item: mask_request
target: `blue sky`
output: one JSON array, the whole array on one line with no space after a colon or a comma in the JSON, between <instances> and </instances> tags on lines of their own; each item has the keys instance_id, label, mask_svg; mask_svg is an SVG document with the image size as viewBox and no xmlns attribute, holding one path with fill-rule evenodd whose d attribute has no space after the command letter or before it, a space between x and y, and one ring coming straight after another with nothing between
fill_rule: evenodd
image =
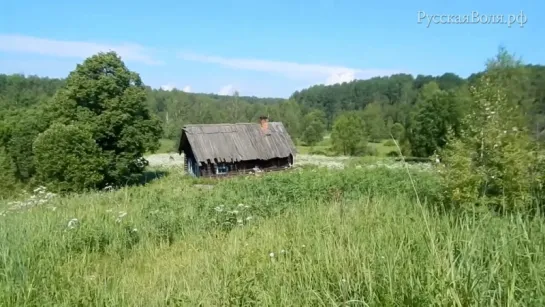
<instances>
[{"instance_id":1,"label":"blue sky","mask_svg":"<svg viewBox=\"0 0 545 307\"><path fill-rule=\"evenodd\" d=\"M0 73L21 73L63 78L88 56L100 51L117 50L131 70L139 73L145 83L153 87L177 88L185 91L228 94L236 89L243 95L287 97L294 91L316 84L327 84L401 72L434 75L450 72L465 76L482 69L486 59L494 56L499 45L503 45L529 63L545 64L545 0L493 1L384 1L298 0L252 1L243 0L223 1L142 1L136 0L54 1L21 0L3 2L0 14ZM500 15L506 20L514 17L514 25L476 23L448 24L447 17L434 17L428 27L429 18L436 15L464 16L477 13L481 16ZM520 19L525 21L522 28L519 23ZM419 14L424 18L418 23Z\"/></svg>"}]
</instances>

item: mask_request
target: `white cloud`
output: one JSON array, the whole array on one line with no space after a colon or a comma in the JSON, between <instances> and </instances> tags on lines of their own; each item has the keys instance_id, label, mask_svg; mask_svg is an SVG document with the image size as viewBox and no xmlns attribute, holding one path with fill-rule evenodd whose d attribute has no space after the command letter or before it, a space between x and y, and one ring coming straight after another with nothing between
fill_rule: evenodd
<instances>
[{"instance_id":1,"label":"white cloud","mask_svg":"<svg viewBox=\"0 0 545 307\"><path fill-rule=\"evenodd\" d=\"M165 84L167 85L162 85L160 88L163 90L167 91L171 91L177 88L174 85L170 84Z\"/></svg>"},{"instance_id":2,"label":"white cloud","mask_svg":"<svg viewBox=\"0 0 545 307\"><path fill-rule=\"evenodd\" d=\"M361 79L365 79L377 76L389 75L402 72L399 70L362 69L339 66L315 64L305 64L292 62L265 60L234 58L226 58L218 56L212 56L189 53L179 53L178 56L182 60L216 64L235 69L248 70L273 73L277 73L290 78L319 79L328 84L351 81L357 78Z\"/></svg>"},{"instance_id":3,"label":"white cloud","mask_svg":"<svg viewBox=\"0 0 545 307\"><path fill-rule=\"evenodd\" d=\"M188 85L186 86L182 89L183 92L190 93L192 92L191 86Z\"/></svg>"},{"instance_id":4,"label":"white cloud","mask_svg":"<svg viewBox=\"0 0 545 307\"><path fill-rule=\"evenodd\" d=\"M335 73L329 76L326 81L326 85L330 85L340 83L349 82L355 79L356 79L355 73L352 71L343 71L345 72L341 72Z\"/></svg>"},{"instance_id":5,"label":"white cloud","mask_svg":"<svg viewBox=\"0 0 545 307\"><path fill-rule=\"evenodd\" d=\"M20 53L30 53L46 55L50 56L63 57L86 58L99 52L116 51L124 60L143 63L150 65L154 65L161 64L161 62L153 59L149 53L151 50L140 45L136 44L126 43L118 45L101 44L92 42L70 41L55 40L35 37L31 36L15 35L0 35L0 51Z\"/></svg>"},{"instance_id":6,"label":"white cloud","mask_svg":"<svg viewBox=\"0 0 545 307\"><path fill-rule=\"evenodd\" d=\"M229 84L224 86L218 91L218 95L233 95L236 90L233 85Z\"/></svg>"}]
</instances>

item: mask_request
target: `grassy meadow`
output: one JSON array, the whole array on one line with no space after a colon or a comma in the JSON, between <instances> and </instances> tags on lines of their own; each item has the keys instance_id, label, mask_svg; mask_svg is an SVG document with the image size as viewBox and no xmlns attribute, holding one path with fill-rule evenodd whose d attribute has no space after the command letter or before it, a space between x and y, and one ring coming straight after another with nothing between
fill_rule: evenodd
<instances>
[{"instance_id":1,"label":"grassy meadow","mask_svg":"<svg viewBox=\"0 0 545 307\"><path fill-rule=\"evenodd\" d=\"M529 218L520 216L498 217L491 214L455 216L437 211L437 179L431 170L410 169L410 177L405 169L384 167L344 169L301 167L287 172L219 180L193 179L182 175L179 168L171 168L168 175L142 186L63 197L53 196L42 190L36 191L31 205L23 206L3 203L0 209L0 306L483 306L543 306L545 302L545 260L542 256L545 245L545 227L542 218Z\"/></svg>"}]
</instances>

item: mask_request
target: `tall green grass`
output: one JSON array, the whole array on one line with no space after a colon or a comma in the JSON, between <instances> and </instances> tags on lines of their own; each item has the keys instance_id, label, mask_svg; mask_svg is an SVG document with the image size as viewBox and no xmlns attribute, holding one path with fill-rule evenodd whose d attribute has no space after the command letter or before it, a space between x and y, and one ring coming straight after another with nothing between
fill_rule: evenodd
<instances>
[{"instance_id":1,"label":"tall green grass","mask_svg":"<svg viewBox=\"0 0 545 307\"><path fill-rule=\"evenodd\" d=\"M70 196L27 211L13 212L0 217L0 306L333 306L337 305L362 306L392 305L431 306L508 305L543 306L545 302L545 261L544 257L545 231L542 218L479 216L453 216L429 210L436 194L436 180L431 172L412 173L422 206L416 200L413 185L403 170L390 169L340 170L336 171L310 168L290 172L203 182L216 185L210 190L199 187L196 180L174 174L143 187L126 188L112 192Z\"/></svg>"}]
</instances>

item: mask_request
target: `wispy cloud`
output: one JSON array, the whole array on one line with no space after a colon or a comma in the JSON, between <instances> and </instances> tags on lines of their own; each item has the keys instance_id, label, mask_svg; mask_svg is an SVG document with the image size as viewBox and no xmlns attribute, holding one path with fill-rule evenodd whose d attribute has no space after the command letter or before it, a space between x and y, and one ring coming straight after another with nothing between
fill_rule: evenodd
<instances>
[{"instance_id":1,"label":"wispy cloud","mask_svg":"<svg viewBox=\"0 0 545 307\"><path fill-rule=\"evenodd\" d=\"M104 44L92 42L72 41L55 40L30 36L16 35L4 35L0 34L0 51L19 53L31 53L59 57L85 58L90 56L99 52L116 51L124 60L143 63L150 65L156 65L163 63L156 60L150 55L151 51L150 49L137 44L127 43L116 45Z\"/></svg>"},{"instance_id":2,"label":"wispy cloud","mask_svg":"<svg viewBox=\"0 0 545 307\"><path fill-rule=\"evenodd\" d=\"M401 72L400 70L368 69L362 69L339 66L315 64L308 64L280 61L251 59L235 58L229 58L191 53L182 52L177 55L182 60L216 64L235 69L256 71L280 74L288 78L307 79L318 79L327 84L332 84L352 81L357 78L360 79L365 79L377 76L389 75Z\"/></svg>"},{"instance_id":3,"label":"wispy cloud","mask_svg":"<svg viewBox=\"0 0 545 307\"><path fill-rule=\"evenodd\" d=\"M169 83L170 84L167 84L160 86L160 90L161 89L165 91L171 91L179 88L173 84ZM186 85L181 89L183 92L190 93L192 92L192 89L190 85Z\"/></svg>"},{"instance_id":4,"label":"wispy cloud","mask_svg":"<svg viewBox=\"0 0 545 307\"><path fill-rule=\"evenodd\" d=\"M174 85L170 84L167 84L160 86L160 90L161 89L165 91L171 91L175 89L176 87Z\"/></svg>"},{"instance_id":5,"label":"wispy cloud","mask_svg":"<svg viewBox=\"0 0 545 307\"><path fill-rule=\"evenodd\" d=\"M220 88L219 92L218 90L218 95L232 95L234 94L236 90L234 86L230 84L228 85L226 85Z\"/></svg>"}]
</instances>

